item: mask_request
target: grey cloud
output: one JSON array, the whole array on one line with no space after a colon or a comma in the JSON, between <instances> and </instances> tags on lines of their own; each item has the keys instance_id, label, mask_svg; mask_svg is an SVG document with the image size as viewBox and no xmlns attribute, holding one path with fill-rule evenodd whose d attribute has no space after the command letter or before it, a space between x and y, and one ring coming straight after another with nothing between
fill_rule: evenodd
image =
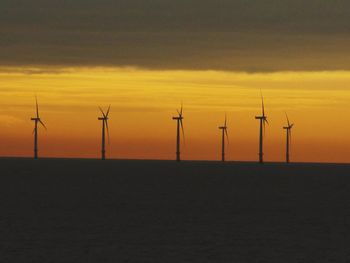
<instances>
[{"instance_id":1,"label":"grey cloud","mask_svg":"<svg viewBox=\"0 0 350 263\"><path fill-rule=\"evenodd\" d=\"M345 0L263 0L204 0L200 1L194 0L69 0L34 0L30 1L2 0L0 4L0 65L73 65L96 66L134 66L161 69L215 69L249 71L304 70L325 70L350 69L349 37L350 25L350 2Z\"/></svg>"}]
</instances>

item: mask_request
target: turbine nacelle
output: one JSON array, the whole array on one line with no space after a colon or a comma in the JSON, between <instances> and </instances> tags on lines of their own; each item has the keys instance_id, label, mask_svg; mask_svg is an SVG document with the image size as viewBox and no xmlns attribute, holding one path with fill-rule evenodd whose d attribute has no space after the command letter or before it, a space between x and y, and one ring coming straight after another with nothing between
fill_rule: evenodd
<instances>
[{"instance_id":1,"label":"turbine nacelle","mask_svg":"<svg viewBox=\"0 0 350 263\"><path fill-rule=\"evenodd\" d=\"M101 149L102 156L102 160L105 160L105 128L107 132L108 145L110 141L109 129L108 124L108 117L110 110L110 104L107 110L106 113L103 111L101 107L99 107L100 110L102 114L102 117L98 117L98 120L101 121L102 121L102 151Z\"/></svg>"},{"instance_id":2,"label":"turbine nacelle","mask_svg":"<svg viewBox=\"0 0 350 263\"><path fill-rule=\"evenodd\" d=\"M34 140L34 159L37 159L38 157L38 122L41 125L47 130L46 126L45 125L42 121L39 116L39 108L38 104L37 97L35 97L36 103L36 117L32 117L31 120L35 122L35 125L33 130Z\"/></svg>"},{"instance_id":3,"label":"turbine nacelle","mask_svg":"<svg viewBox=\"0 0 350 263\"><path fill-rule=\"evenodd\" d=\"M37 122L38 122L46 129L47 129L44 123L42 122L40 117L39 116L39 108L38 104L37 97L35 98L36 100L36 117L32 117L31 120Z\"/></svg>"},{"instance_id":4,"label":"turbine nacelle","mask_svg":"<svg viewBox=\"0 0 350 263\"><path fill-rule=\"evenodd\" d=\"M263 140L265 133L265 128L266 124L269 124L267 120L267 117L265 113L265 109L263 96L261 91L260 89L261 97L261 115L259 116L255 116L255 119L259 120L260 122L259 142L259 162L262 163L263 163Z\"/></svg>"},{"instance_id":5,"label":"turbine nacelle","mask_svg":"<svg viewBox=\"0 0 350 263\"><path fill-rule=\"evenodd\" d=\"M221 152L222 150L221 155L222 156L221 158L222 162L225 162L225 139L226 137L227 141L228 144L229 140L227 129L228 128L227 125L227 117L225 113L225 118L224 123L223 125L218 127L222 132L222 136L221 141L222 142L221 147Z\"/></svg>"},{"instance_id":6,"label":"turbine nacelle","mask_svg":"<svg viewBox=\"0 0 350 263\"><path fill-rule=\"evenodd\" d=\"M177 121L177 128L176 145L176 160L179 161L180 161L180 128L181 130L183 139L184 141L185 136L183 122L183 118L184 120L182 113L183 115L183 107L181 104L181 108L179 112L179 110L177 110L178 116L172 117L172 119Z\"/></svg>"},{"instance_id":7,"label":"turbine nacelle","mask_svg":"<svg viewBox=\"0 0 350 263\"><path fill-rule=\"evenodd\" d=\"M228 127L227 126L227 117L225 113L225 118L223 126L219 126L218 128L222 130L225 130L226 131Z\"/></svg>"},{"instance_id":8,"label":"turbine nacelle","mask_svg":"<svg viewBox=\"0 0 350 263\"><path fill-rule=\"evenodd\" d=\"M174 117L173 116L173 120L183 120L183 115L182 117L183 111L183 107L182 105L180 110L181 111L177 110L178 116Z\"/></svg>"},{"instance_id":9,"label":"turbine nacelle","mask_svg":"<svg viewBox=\"0 0 350 263\"><path fill-rule=\"evenodd\" d=\"M99 120L103 122L103 130L105 126L107 131L108 144L110 140L109 132L108 119L109 119L108 117L110 110L110 104L106 112L106 113L103 111L101 107L99 107L100 110L103 116L102 117L98 117L98 121ZM103 132L104 134L104 131Z\"/></svg>"},{"instance_id":10,"label":"turbine nacelle","mask_svg":"<svg viewBox=\"0 0 350 263\"><path fill-rule=\"evenodd\" d=\"M100 110L103 116L104 117L99 117L98 120L108 120L108 117L110 109L110 104L109 106L106 113L103 111L101 107L99 107Z\"/></svg>"},{"instance_id":11,"label":"turbine nacelle","mask_svg":"<svg viewBox=\"0 0 350 263\"><path fill-rule=\"evenodd\" d=\"M286 162L289 163L290 161L289 153L290 149L290 145L292 140L292 129L294 125L293 123L290 123L287 113L285 113L287 122L287 125L282 128L285 130L286 130L286 136L287 134L286 141Z\"/></svg>"},{"instance_id":12,"label":"turbine nacelle","mask_svg":"<svg viewBox=\"0 0 350 263\"><path fill-rule=\"evenodd\" d=\"M293 123L291 124L288 117L287 113L285 113L287 122L287 126L282 128L286 129L290 129L295 125Z\"/></svg>"},{"instance_id":13,"label":"turbine nacelle","mask_svg":"<svg viewBox=\"0 0 350 263\"><path fill-rule=\"evenodd\" d=\"M255 119L257 119L262 120L264 125L265 125L266 122L268 125L267 116L266 117L265 112L264 101L263 96L261 91L261 99L262 105L261 103L262 111L262 115L260 116L256 116Z\"/></svg>"}]
</instances>

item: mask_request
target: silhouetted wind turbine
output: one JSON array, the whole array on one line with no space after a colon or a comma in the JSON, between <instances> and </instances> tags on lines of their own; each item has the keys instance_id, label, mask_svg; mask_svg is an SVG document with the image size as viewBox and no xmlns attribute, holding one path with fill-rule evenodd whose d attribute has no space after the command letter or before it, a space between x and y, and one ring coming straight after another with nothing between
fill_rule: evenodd
<instances>
[{"instance_id":1,"label":"silhouetted wind turbine","mask_svg":"<svg viewBox=\"0 0 350 263\"><path fill-rule=\"evenodd\" d=\"M222 130L222 162L225 162L225 137L226 137L228 141L227 125L227 118L225 114L225 120L224 125L219 127L220 130Z\"/></svg>"},{"instance_id":2,"label":"silhouetted wind turbine","mask_svg":"<svg viewBox=\"0 0 350 263\"><path fill-rule=\"evenodd\" d=\"M290 154L289 156L290 147L292 136L291 130L294 125L295 124L290 124L288 117L288 116L286 113L287 124L288 125L282 128L286 130L286 162L289 163L290 161Z\"/></svg>"},{"instance_id":3,"label":"silhouetted wind turbine","mask_svg":"<svg viewBox=\"0 0 350 263\"><path fill-rule=\"evenodd\" d=\"M263 163L263 137L265 134L265 126L266 122L268 125L267 116L265 115L264 102L263 97L261 93L262 107L262 114L261 116L257 116L254 118L260 120L260 124L259 139L259 162L262 163Z\"/></svg>"},{"instance_id":4,"label":"silhouetted wind turbine","mask_svg":"<svg viewBox=\"0 0 350 263\"><path fill-rule=\"evenodd\" d=\"M36 117L30 119L35 122L35 124L33 132L34 134L34 159L38 159L38 123L39 123L46 129L47 129L45 125L41 120L39 116L39 110L37 98L36 96Z\"/></svg>"},{"instance_id":5,"label":"silhouetted wind turbine","mask_svg":"<svg viewBox=\"0 0 350 263\"><path fill-rule=\"evenodd\" d=\"M102 160L105 160L105 130L107 130L108 141L109 143L109 136L108 121L108 117L110 109L110 106L109 106L106 113L99 107L100 110L103 116L97 119L102 121L102 148L101 152L102 156Z\"/></svg>"},{"instance_id":6,"label":"silhouetted wind turbine","mask_svg":"<svg viewBox=\"0 0 350 263\"><path fill-rule=\"evenodd\" d=\"M181 127L183 138L184 136L183 119L183 108L181 104L181 108L179 112L179 110L177 110L178 114L178 116L172 118L172 119L177 121L177 129L176 146L176 160L178 163L181 159L180 158L180 142L181 138L180 137L180 127Z\"/></svg>"}]
</instances>

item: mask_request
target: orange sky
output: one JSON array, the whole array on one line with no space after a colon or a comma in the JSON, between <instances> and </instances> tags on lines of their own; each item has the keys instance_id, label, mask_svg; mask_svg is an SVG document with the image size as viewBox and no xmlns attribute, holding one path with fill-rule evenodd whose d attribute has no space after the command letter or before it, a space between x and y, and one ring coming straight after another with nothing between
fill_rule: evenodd
<instances>
[{"instance_id":1,"label":"orange sky","mask_svg":"<svg viewBox=\"0 0 350 263\"><path fill-rule=\"evenodd\" d=\"M266 110L270 124L266 129L265 152L265 161L284 161L285 134L282 127L285 123L284 111L288 112L291 121L295 123L293 132L292 161L339 162L350 162L349 115L350 89L350 72L346 71L258 73L254 74L218 71L161 71L130 68L69 68L47 67L29 68L1 67L0 72L0 116L1 156L31 156L33 145L33 124L29 119L35 115L35 94L37 94L40 106L41 117L49 130L39 129L39 155L47 157L100 157L101 123L96 119L99 115L98 106L106 107L111 103L110 122L111 141L107 149L107 158L148 158L171 159L175 158L175 134L176 122L171 119L183 101L184 107L184 121L186 140L182 153L183 159L207 159L212 160L220 158L220 133L218 126L222 124L226 111L228 116L230 143L227 150L227 160L258 160L258 122L253 117L260 113L260 87L264 93Z\"/></svg>"}]
</instances>

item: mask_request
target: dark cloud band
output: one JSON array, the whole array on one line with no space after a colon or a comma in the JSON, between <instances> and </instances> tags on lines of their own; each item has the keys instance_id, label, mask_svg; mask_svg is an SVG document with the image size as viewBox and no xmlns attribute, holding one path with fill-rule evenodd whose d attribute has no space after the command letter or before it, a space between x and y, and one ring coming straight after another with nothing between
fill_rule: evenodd
<instances>
[{"instance_id":1,"label":"dark cloud band","mask_svg":"<svg viewBox=\"0 0 350 263\"><path fill-rule=\"evenodd\" d=\"M30 1L2 0L0 4L0 65L26 65L30 64L51 65L114 66L134 66L161 69L209 69L253 71L304 70L350 70L349 56L350 2L343 0L339 1L317 0L302 1L294 0L220 0L211 1L183 0L176 1L164 0L96 0L52 1L34 0Z\"/></svg>"}]
</instances>

